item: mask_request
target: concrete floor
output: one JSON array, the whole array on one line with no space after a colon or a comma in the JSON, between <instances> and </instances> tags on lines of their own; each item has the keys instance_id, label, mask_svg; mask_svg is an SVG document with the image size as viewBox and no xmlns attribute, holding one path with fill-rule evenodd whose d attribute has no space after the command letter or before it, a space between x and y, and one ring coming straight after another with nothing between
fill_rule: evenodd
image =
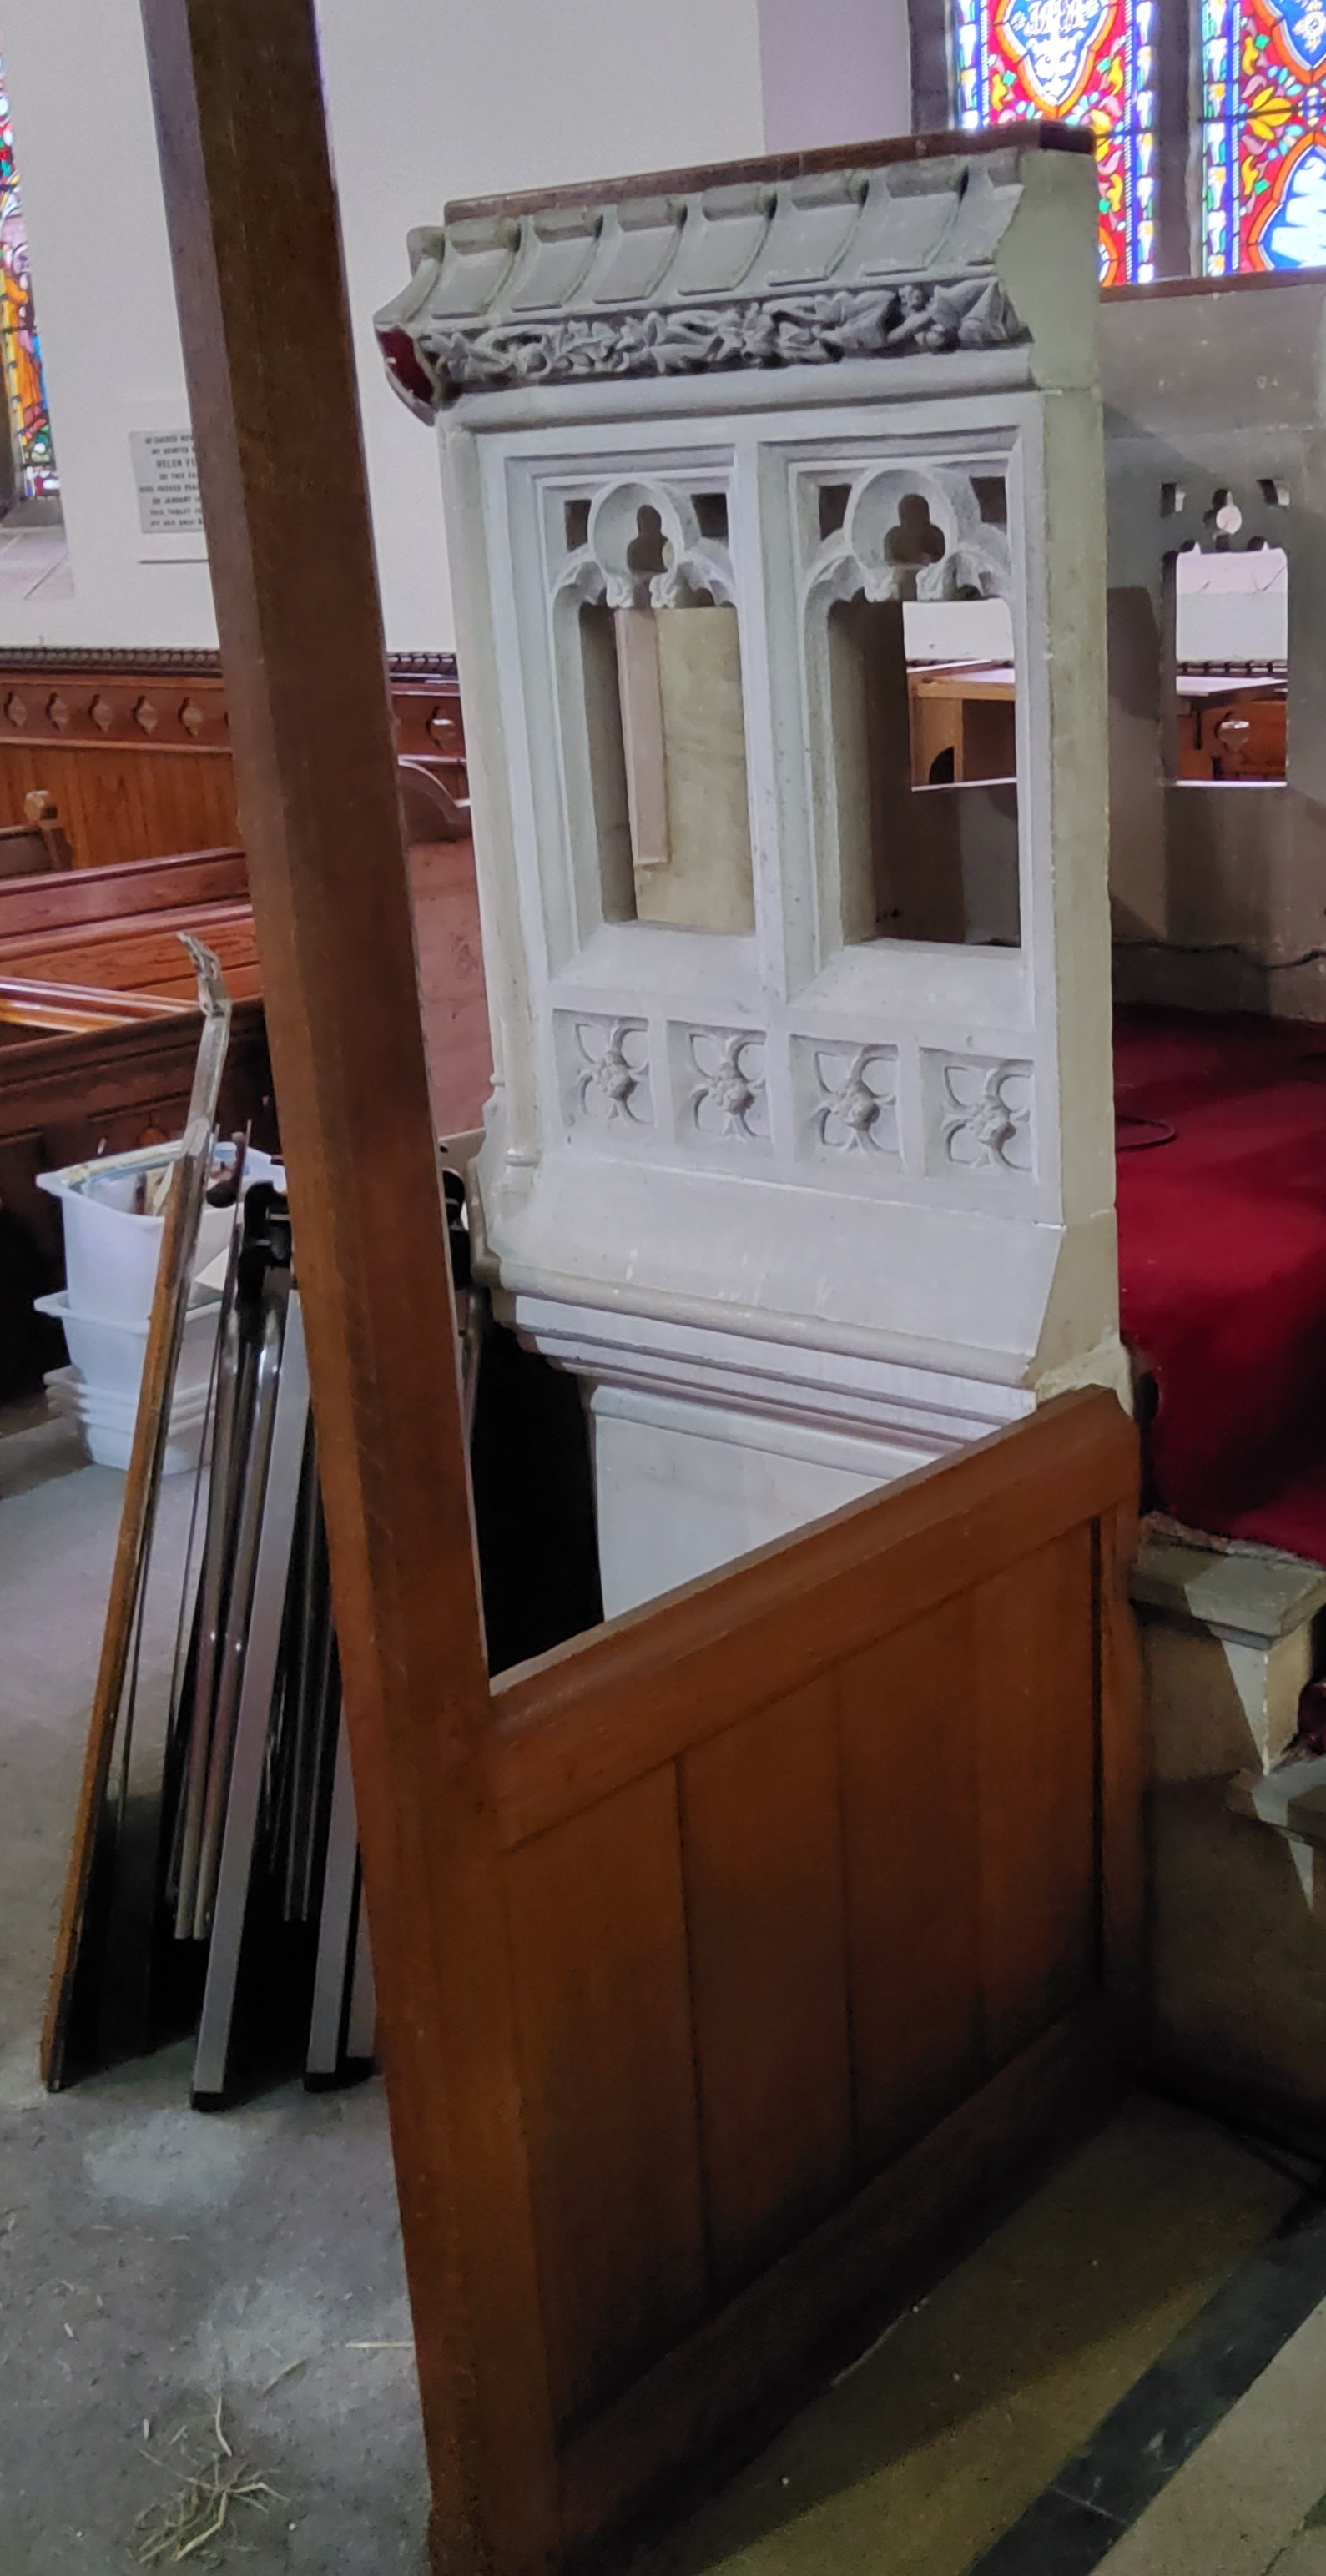
<instances>
[{"instance_id":1,"label":"concrete floor","mask_svg":"<svg viewBox=\"0 0 1326 2576\"><path fill-rule=\"evenodd\" d=\"M1326 2307L1318 2307L1150 2508L1100 2563L1099 2576L1326 2576Z\"/></svg>"},{"instance_id":2,"label":"concrete floor","mask_svg":"<svg viewBox=\"0 0 1326 2576\"><path fill-rule=\"evenodd\" d=\"M83 1464L65 1425L0 1425L0 2576L116 2576L140 2563L143 2517L161 2509L205 2450L218 2398L228 2439L268 2489L188 2564L310 2576L420 2576L426 2490L382 2094L378 2084L314 2098L291 2086L216 2117L188 2109L188 2052L178 2048L50 2099L36 2082L35 2052L123 1480ZM1108 2510L1092 2461L1110 2446L1142 2455L1158 2441L1122 2415L1160 2370L1207 2402L1212 2331L1225 2367L1239 2337L1221 2319L1300 2194L1294 2174L1185 2112L1136 2102L812 2405L733 2485L651 2555L647 2576L1001 2576L1265 2576L1326 2576L1326 2309L1311 2315L1243 2395L1142 2513ZM167 1484L160 1556L166 1574L182 1552L190 1494L180 1478ZM153 1604L143 1668L159 1678L168 1663L173 1619L166 1581ZM1045 2500L1077 2518L1074 2555L1046 2536ZM1254 2280L1243 2303L1265 2334L1265 2290ZM1326 2220L1316 2255L1326 2288Z\"/></svg>"},{"instance_id":3,"label":"concrete floor","mask_svg":"<svg viewBox=\"0 0 1326 2576\"><path fill-rule=\"evenodd\" d=\"M280 2495L235 2510L231 2544L185 2563L242 2567L260 2576L388 2576L421 2568L426 2486L384 2103L379 2084L313 2097L294 2085L214 2118L188 2108L189 2052L176 2048L53 2098L39 2088L34 2061L123 1483L116 1471L83 1466L71 1432L55 1425L0 1436L0 2486L0 2569L4 2576L114 2576L139 2564L135 2522L179 2491L178 2460L202 2441L220 2395L227 2438ZM162 1561L179 1565L187 1520L189 1478L165 1485ZM158 1597L143 1659L148 1677L167 1666L172 1626L168 1602Z\"/></svg>"}]
</instances>

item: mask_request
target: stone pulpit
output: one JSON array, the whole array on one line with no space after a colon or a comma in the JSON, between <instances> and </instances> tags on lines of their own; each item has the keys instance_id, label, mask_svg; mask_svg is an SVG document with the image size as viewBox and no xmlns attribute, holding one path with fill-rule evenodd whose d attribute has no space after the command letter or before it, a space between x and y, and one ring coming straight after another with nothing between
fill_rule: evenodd
<instances>
[{"instance_id":1,"label":"stone pulpit","mask_svg":"<svg viewBox=\"0 0 1326 2576\"><path fill-rule=\"evenodd\" d=\"M1096 177L1085 135L1025 126L461 203L411 241L412 282L378 324L395 385L440 434L496 1071L472 1208L479 1271L520 1336L581 1379L590 1413L606 1607L625 1609L1023 1415L1049 1394L1089 1380L1119 1384L1110 1102L1102 443L1096 368ZM1007 719L1003 754L918 753L917 689L966 662Z\"/></svg>"}]
</instances>

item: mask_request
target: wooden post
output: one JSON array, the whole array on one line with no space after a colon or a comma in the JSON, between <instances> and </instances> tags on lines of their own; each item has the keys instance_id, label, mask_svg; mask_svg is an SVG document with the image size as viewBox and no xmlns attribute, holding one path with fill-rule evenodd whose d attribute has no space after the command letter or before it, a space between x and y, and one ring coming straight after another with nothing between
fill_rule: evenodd
<instances>
[{"instance_id":1,"label":"wooden post","mask_svg":"<svg viewBox=\"0 0 1326 2576\"><path fill-rule=\"evenodd\" d=\"M439 2567L523 2576L556 2557L554 2459L515 2059L505 1911L484 1742L489 1710L460 1425L450 1276L432 1127L346 296L311 0L144 0L144 17L228 700L241 824L249 862L307 1332L404 2237L417 2335Z\"/></svg>"}]
</instances>

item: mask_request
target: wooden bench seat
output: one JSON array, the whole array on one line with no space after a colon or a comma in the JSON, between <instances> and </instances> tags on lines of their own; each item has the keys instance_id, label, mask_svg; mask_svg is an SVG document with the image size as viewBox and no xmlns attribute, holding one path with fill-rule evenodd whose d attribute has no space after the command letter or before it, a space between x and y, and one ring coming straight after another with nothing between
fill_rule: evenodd
<instances>
[{"instance_id":1,"label":"wooden bench seat","mask_svg":"<svg viewBox=\"0 0 1326 2576\"><path fill-rule=\"evenodd\" d=\"M260 991L252 912L247 901L176 906L123 919L55 928L34 936L0 937L0 975L189 1000L197 981L179 935L186 929L206 942L220 961L232 998L251 998Z\"/></svg>"},{"instance_id":2,"label":"wooden bench seat","mask_svg":"<svg viewBox=\"0 0 1326 2576\"><path fill-rule=\"evenodd\" d=\"M0 883L0 977L192 1001L196 983L179 935L185 929L205 939L219 957L233 998L255 998L260 982L243 851L229 848Z\"/></svg>"}]
</instances>

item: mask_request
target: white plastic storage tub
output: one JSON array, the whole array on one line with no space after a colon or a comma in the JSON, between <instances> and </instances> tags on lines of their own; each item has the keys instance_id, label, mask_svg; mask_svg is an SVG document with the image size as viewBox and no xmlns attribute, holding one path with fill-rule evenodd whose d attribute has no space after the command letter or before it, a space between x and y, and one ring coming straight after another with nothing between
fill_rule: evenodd
<instances>
[{"instance_id":1,"label":"white plastic storage tub","mask_svg":"<svg viewBox=\"0 0 1326 2576\"><path fill-rule=\"evenodd\" d=\"M148 1331L148 1321L118 1322L78 1311L68 1291L46 1295L34 1301L37 1311L52 1317L63 1329L71 1360L88 1392L116 1398L128 1405L131 1417L138 1400ZM187 1392L207 1393L222 1300L213 1296L192 1305L186 1312L175 1390L176 1401Z\"/></svg>"},{"instance_id":2,"label":"white plastic storage tub","mask_svg":"<svg viewBox=\"0 0 1326 2576\"><path fill-rule=\"evenodd\" d=\"M120 1325L145 1324L151 1307L164 1217L135 1213L134 1200L143 1175L166 1168L176 1158L178 1143L143 1147L37 1176L38 1186L59 1200L63 1218L67 1292L73 1314ZM204 1207L194 1265L195 1276L228 1248L234 1212ZM246 1159L246 1182L272 1178L283 1187L284 1173L271 1159L251 1150ZM219 1146L217 1160L223 1164L233 1159L233 1145Z\"/></svg>"},{"instance_id":3,"label":"white plastic storage tub","mask_svg":"<svg viewBox=\"0 0 1326 2576\"><path fill-rule=\"evenodd\" d=\"M128 1467L134 1435L136 1406L90 1395L79 1379L77 1370L71 1366L48 1373L45 1383L48 1403L53 1414L77 1422L91 1461L122 1470ZM184 1397L173 1407L162 1469L165 1474L185 1472L197 1467L207 1429L206 1396L202 1392Z\"/></svg>"}]
</instances>

